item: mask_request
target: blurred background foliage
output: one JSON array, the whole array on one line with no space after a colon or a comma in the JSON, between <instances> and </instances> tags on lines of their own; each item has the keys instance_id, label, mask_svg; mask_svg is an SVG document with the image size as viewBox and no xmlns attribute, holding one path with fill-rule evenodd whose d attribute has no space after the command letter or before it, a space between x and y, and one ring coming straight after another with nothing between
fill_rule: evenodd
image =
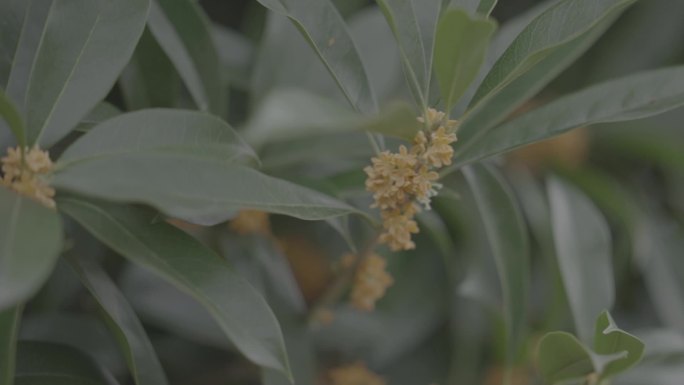
<instances>
[{"instance_id":1,"label":"blurred background foliage","mask_svg":"<svg viewBox=\"0 0 684 385\"><path fill-rule=\"evenodd\" d=\"M502 288L478 204L479 195L470 190L463 174L450 174L432 212L422 213L416 251L393 254L387 261L395 282L373 313L359 312L342 303L316 312L344 256L355 245L326 223L302 221L274 214L260 229L245 235L224 224L209 228L177 224L225 257L265 295L283 327L296 385L320 384L334 367L361 361L392 385L441 384L502 384L507 371ZM552 216L554 199L546 200L545 182L593 207L608 225L612 250L599 285L614 285L615 305L611 312L621 328L631 332L646 342L645 358L635 369L613 380L616 385L682 385L684 366L684 108L652 118L580 128L550 140L524 147L496 159L520 208L530 237L529 309L525 317L527 334L509 372L511 385L541 384L535 365L538 340L549 330L573 330L572 317L553 244L582 242L581 233L588 229ZM371 202L363 186L363 169L373 152L364 136L351 134L344 127L358 122L320 60L291 23L252 0L202 0L198 2L213 24L213 39L218 52L222 84L205 84L217 88L214 110L242 132L259 153L264 170L366 206ZM283 375L258 368L237 353L208 314L188 296L150 273L125 262L81 230L73 227L71 237L78 239L70 253L100 258L143 322L172 385L257 384L275 385L288 383ZM515 114L534 109L563 94L637 71L684 63L684 1L650 0L636 3L574 64ZM21 330L22 339L60 342L88 351L123 383L133 383L115 343L96 313L97 306L71 270L61 262L45 287L28 305ZM382 107L396 100L411 101L393 36L376 4L366 0L336 0L336 5L344 16L364 58L370 78ZM108 102L122 111L153 106L192 106L192 90L187 90L148 29ZM501 0L492 15L504 29L544 3L530 0ZM298 135L279 138L273 133L286 126ZM361 226L352 219L346 225L355 236ZM594 282L589 282L582 293L591 297ZM150 84L150 91L141 95L140 83Z\"/></svg>"}]
</instances>

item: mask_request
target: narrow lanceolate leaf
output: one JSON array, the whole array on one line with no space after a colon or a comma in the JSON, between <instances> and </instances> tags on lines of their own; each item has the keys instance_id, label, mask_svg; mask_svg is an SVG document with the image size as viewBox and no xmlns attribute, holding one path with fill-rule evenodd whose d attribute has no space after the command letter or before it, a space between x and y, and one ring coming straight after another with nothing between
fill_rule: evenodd
<instances>
[{"instance_id":1,"label":"narrow lanceolate leaf","mask_svg":"<svg viewBox=\"0 0 684 385\"><path fill-rule=\"evenodd\" d=\"M552 53L554 49L584 34L603 19L633 3L636 0L563 0L548 9L536 18L523 30L499 59L481 85L473 99L471 105L475 104L492 91L505 85L515 78L528 70L542 59Z\"/></svg>"},{"instance_id":2,"label":"narrow lanceolate leaf","mask_svg":"<svg viewBox=\"0 0 684 385\"><path fill-rule=\"evenodd\" d=\"M612 307L614 299L614 283L612 265L610 232L607 223L601 213L587 197L574 187L554 177L548 181L548 194L551 211L552 229L559 266L576 327L577 333L582 340L589 343L594 335L594 321L601 312Z\"/></svg>"},{"instance_id":3,"label":"narrow lanceolate leaf","mask_svg":"<svg viewBox=\"0 0 684 385\"><path fill-rule=\"evenodd\" d=\"M62 231L59 216L55 210L45 207L31 199L27 198L0 186L0 311L27 300L39 289L51 272L62 247Z\"/></svg>"},{"instance_id":4,"label":"narrow lanceolate leaf","mask_svg":"<svg viewBox=\"0 0 684 385\"><path fill-rule=\"evenodd\" d=\"M439 20L435 41L434 62L435 74L439 84L443 102L446 112L450 110L467 89L470 84L475 78L484 60L490 39L496 28L496 24L492 20L481 18L474 18L462 10L457 9L447 11Z\"/></svg>"},{"instance_id":5,"label":"narrow lanceolate leaf","mask_svg":"<svg viewBox=\"0 0 684 385\"><path fill-rule=\"evenodd\" d=\"M174 65L199 109L212 112L221 116L225 108L220 60L212 39L209 20L203 12L199 4L193 1L181 0L153 0L148 24L150 30L161 47Z\"/></svg>"},{"instance_id":6,"label":"narrow lanceolate leaf","mask_svg":"<svg viewBox=\"0 0 684 385\"><path fill-rule=\"evenodd\" d=\"M143 30L149 6L149 0L125 0L117 1L95 0L53 0L45 24L30 72L26 96L27 140L29 144L38 143L43 147L48 147L63 137L100 101L105 97L129 59Z\"/></svg>"},{"instance_id":7,"label":"narrow lanceolate leaf","mask_svg":"<svg viewBox=\"0 0 684 385\"><path fill-rule=\"evenodd\" d=\"M16 348L19 325L22 309L21 305L0 311L0 385L13 385L14 381L14 376L16 356Z\"/></svg>"},{"instance_id":8,"label":"narrow lanceolate leaf","mask_svg":"<svg viewBox=\"0 0 684 385\"><path fill-rule=\"evenodd\" d=\"M425 106L427 103L426 96L428 91L430 80L430 73L427 60L426 50L424 46L424 41L414 6L413 0L376 0L381 9L397 41L405 73L411 89L419 104Z\"/></svg>"},{"instance_id":9,"label":"narrow lanceolate leaf","mask_svg":"<svg viewBox=\"0 0 684 385\"><path fill-rule=\"evenodd\" d=\"M552 332L545 335L540 342L538 353L538 364L540 373L546 384L555 385L565 384L569 380L580 379L587 376L595 371L592 354L586 347L571 334L563 332Z\"/></svg>"},{"instance_id":10,"label":"narrow lanceolate leaf","mask_svg":"<svg viewBox=\"0 0 684 385\"><path fill-rule=\"evenodd\" d=\"M233 343L247 358L260 365L290 373L282 335L275 317L263 298L222 259L190 236L163 221L157 214L149 210L72 198L62 198L58 203L62 210L82 225L101 241L123 256L157 274L191 295L209 311Z\"/></svg>"},{"instance_id":11,"label":"narrow lanceolate leaf","mask_svg":"<svg viewBox=\"0 0 684 385\"><path fill-rule=\"evenodd\" d=\"M476 13L487 16L492 12L494 8L497 3L497 0L451 0L449 3L449 7L466 10L470 14L474 14Z\"/></svg>"},{"instance_id":12,"label":"narrow lanceolate leaf","mask_svg":"<svg viewBox=\"0 0 684 385\"><path fill-rule=\"evenodd\" d=\"M19 113L14 105L0 87L0 118L3 118L0 122L0 130L2 130L5 122L9 129L14 135L21 148L25 146L25 130L23 121ZM0 133L0 139L2 136Z\"/></svg>"},{"instance_id":13,"label":"narrow lanceolate leaf","mask_svg":"<svg viewBox=\"0 0 684 385\"><path fill-rule=\"evenodd\" d=\"M21 341L18 346L16 374L15 385L118 385L118 383L110 373L96 363L89 355L75 348L60 344L34 341Z\"/></svg>"},{"instance_id":14,"label":"narrow lanceolate leaf","mask_svg":"<svg viewBox=\"0 0 684 385\"><path fill-rule=\"evenodd\" d=\"M344 94L354 108L361 112L368 113L373 113L377 111L377 103L361 58L342 17L337 10L331 0L257 0L263 5L271 10L284 15L292 20L322 60Z\"/></svg>"},{"instance_id":15,"label":"narrow lanceolate leaf","mask_svg":"<svg viewBox=\"0 0 684 385\"><path fill-rule=\"evenodd\" d=\"M460 149L457 150L457 156L485 137L489 130L504 119L527 99L532 97L589 48L616 19L625 8L635 0L562 0L537 16L520 34L500 57L484 80L470 104L459 130Z\"/></svg>"},{"instance_id":16,"label":"narrow lanceolate leaf","mask_svg":"<svg viewBox=\"0 0 684 385\"><path fill-rule=\"evenodd\" d=\"M129 63L122 73L118 83L128 110L134 110L158 107L175 107L179 100L181 87L180 78L175 67L149 30L146 28L139 41L135 51Z\"/></svg>"},{"instance_id":17,"label":"narrow lanceolate leaf","mask_svg":"<svg viewBox=\"0 0 684 385\"><path fill-rule=\"evenodd\" d=\"M606 379L625 371L638 363L641 359L644 353L645 345L640 339L618 328L609 312L604 311L599 317L596 323L596 327L594 339L594 351L599 354L604 355L619 355L620 358L613 359L606 363L601 369L601 378Z\"/></svg>"},{"instance_id":18,"label":"narrow lanceolate leaf","mask_svg":"<svg viewBox=\"0 0 684 385\"><path fill-rule=\"evenodd\" d=\"M560 98L546 105L495 128L485 137L468 151L458 157L458 164L466 164L508 151L520 146L553 137L574 128L599 123L637 119L655 115L680 106L684 104L684 66L679 66L640 73L623 78L606 82Z\"/></svg>"},{"instance_id":19,"label":"narrow lanceolate leaf","mask_svg":"<svg viewBox=\"0 0 684 385\"><path fill-rule=\"evenodd\" d=\"M103 270L95 265L92 261L86 261L85 256L81 261L76 258L71 259L72 266L77 272L82 282L96 300L104 315L108 326L112 331L118 342L136 385L163 385L168 383L162 367L142 324L123 295Z\"/></svg>"},{"instance_id":20,"label":"narrow lanceolate leaf","mask_svg":"<svg viewBox=\"0 0 684 385\"><path fill-rule=\"evenodd\" d=\"M191 152L199 156L232 162L257 161L256 154L242 139L233 128L217 117L200 112L174 109L148 109L116 116L97 125L68 148L60 158L57 167L68 167L69 163L80 162L103 157L139 153L168 153L173 152L184 153Z\"/></svg>"},{"instance_id":21,"label":"narrow lanceolate leaf","mask_svg":"<svg viewBox=\"0 0 684 385\"><path fill-rule=\"evenodd\" d=\"M481 164L464 170L465 175L473 194L482 219L491 250L496 262L503 292L505 312L504 318L506 322L508 334L508 359L514 359L525 340L525 328L527 316L527 297L529 277L529 248L527 234L522 215L512 191L503 178L495 169Z\"/></svg>"}]
</instances>

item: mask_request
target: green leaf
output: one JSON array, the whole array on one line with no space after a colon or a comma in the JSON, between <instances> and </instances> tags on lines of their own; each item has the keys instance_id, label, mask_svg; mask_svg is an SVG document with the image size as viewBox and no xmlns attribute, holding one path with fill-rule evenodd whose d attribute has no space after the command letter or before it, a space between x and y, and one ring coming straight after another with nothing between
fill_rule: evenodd
<instances>
[{"instance_id":1,"label":"green leaf","mask_svg":"<svg viewBox=\"0 0 684 385\"><path fill-rule=\"evenodd\" d=\"M320 220L354 213L364 215L359 211L341 201L315 191L259 172L253 169L221 160L208 158L204 154L170 151L169 152L127 153L105 156L72 163L54 174L53 185L57 189L113 201L143 203L151 205L169 216L204 225L213 225L231 218L238 209L252 209L281 214L307 220Z\"/></svg>"},{"instance_id":2,"label":"green leaf","mask_svg":"<svg viewBox=\"0 0 684 385\"><path fill-rule=\"evenodd\" d=\"M643 355L645 346L643 342L636 337L619 329L613 320L609 312L604 311L599 317L596 323L596 327L594 339L594 351L599 354L604 355L612 355L618 353L623 354L623 357L607 362L601 371L601 378L606 379L614 376L636 365L641 359Z\"/></svg>"},{"instance_id":3,"label":"green leaf","mask_svg":"<svg viewBox=\"0 0 684 385\"><path fill-rule=\"evenodd\" d=\"M16 349L17 339L22 310L23 306L18 306L0 311L0 385L13 385L16 360Z\"/></svg>"},{"instance_id":4,"label":"green leaf","mask_svg":"<svg viewBox=\"0 0 684 385\"><path fill-rule=\"evenodd\" d=\"M290 373L280 327L265 300L222 259L189 235L159 219L158 214L149 210L104 203L96 203L75 198L64 198L59 200L60 208L108 246L133 262L151 270L195 298L209 311L229 338L247 358L260 365Z\"/></svg>"},{"instance_id":5,"label":"green leaf","mask_svg":"<svg viewBox=\"0 0 684 385\"><path fill-rule=\"evenodd\" d=\"M0 311L27 300L39 289L48 277L53 268L62 248L62 232L60 218L56 211L0 186Z\"/></svg>"},{"instance_id":6,"label":"green leaf","mask_svg":"<svg viewBox=\"0 0 684 385\"><path fill-rule=\"evenodd\" d=\"M270 93L252 116L243 130L245 138L253 147L260 148L267 144L285 140L295 140L317 136L323 137L333 133L338 133L360 131L367 131L379 133L412 141L421 126L416 119L416 112L405 102L395 102L388 105L376 116L366 117L349 110L332 101L304 91L293 89L283 89Z\"/></svg>"},{"instance_id":7,"label":"green leaf","mask_svg":"<svg viewBox=\"0 0 684 385\"><path fill-rule=\"evenodd\" d=\"M28 145L37 143L44 147L48 147L63 137L99 102L103 99L128 61L143 30L150 2L146 0L126 0L113 2L101 0L52 0L50 9L28 78L25 107ZM15 76L14 70L10 76Z\"/></svg>"},{"instance_id":8,"label":"green leaf","mask_svg":"<svg viewBox=\"0 0 684 385\"><path fill-rule=\"evenodd\" d=\"M523 102L538 92L591 46L633 0L601 0L599 6L588 5L581 9L574 9L580 5L594 0L564 0L556 4L541 14L526 27L499 59L485 79L485 83L493 73L510 73L505 80L492 89L481 101L472 100L459 128L459 144L455 155L456 159L477 142L485 137L491 128L503 120ZM517 56L527 51L528 47L536 46L541 42L548 42L549 37L539 37L538 33L555 37L561 34L567 34L568 39L559 44L547 47L526 59L521 59L526 63L514 70L508 67L518 60ZM605 2L617 4L596 15L587 23L587 14L605 8ZM558 26L556 17L564 22ZM478 91L487 87L484 82ZM557 33L549 33L550 26ZM452 170L458 166L454 165Z\"/></svg>"},{"instance_id":9,"label":"green leaf","mask_svg":"<svg viewBox=\"0 0 684 385\"><path fill-rule=\"evenodd\" d=\"M439 84L445 110L449 111L468 88L477 75L484 61L490 39L496 28L496 23L487 18L473 18L463 10L448 10L440 19L437 28L435 41L434 62L435 74Z\"/></svg>"},{"instance_id":10,"label":"green leaf","mask_svg":"<svg viewBox=\"0 0 684 385\"><path fill-rule=\"evenodd\" d=\"M525 332L527 316L527 298L529 279L529 247L526 228L522 215L512 191L502 176L492 167L480 165L464 169L464 174L473 193L478 210L481 216L492 253L495 259L504 297L504 317L508 334L507 357L510 363L520 350L525 340Z\"/></svg>"},{"instance_id":11,"label":"green leaf","mask_svg":"<svg viewBox=\"0 0 684 385\"><path fill-rule=\"evenodd\" d=\"M86 132L90 131L93 127L105 121L115 117L123 113L117 107L107 102L101 102L92 109L81 121L75 130L81 132Z\"/></svg>"},{"instance_id":12,"label":"green leaf","mask_svg":"<svg viewBox=\"0 0 684 385\"><path fill-rule=\"evenodd\" d=\"M124 356L136 385L161 385L168 384L165 374L142 324L125 298L104 271L91 262L74 258L69 261L78 274L82 282L96 300L109 327L115 336Z\"/></svg>"},{"instance_id":13,"label":"green leaf","mask_svg":"<svg viewBox=\"0 0 684 385\"><path fill-rule=\"evenodd\" d=\"M564 381L582 378L594 372L594 366L591 352L584 347L573 335L563 332L552 332L546 334L540 341L538 353L538 364L541 375L545 382L552 385Z\"/></svg>"},{"instance_id":14,"label":"green leaf","mask_svg":"<svg viewBox=\"0 0 684 385\"><path fill-rule=\"evenodd\" d=\"M604 310L612 307L614 300L614 283L612 267L611 243L610 230L602 214L586 196L576 188L556 178L551 178L548 182L548 195L551 212L551 220L557 258L577 332L581 340L590 342L594 334L594 325L596 317Z\"/></svg>"},{"instance_id":15,"label":"green leaf","mask_svg":"<svg viewBox=\"0 0 684 385\"><path fill-rule=\"evenodd\" d=\"M209 111L221 116L225 109L220 60L212 39L210 28L210 22L199 4L193 1L181 0L153 0L148 23L149 28L159 44L175 67L191 95L195 103L200 110Z\"/></svg>"},{"instance_id":16,"label":"green leaf","mask_svg":"<svg viewBox=\"0 0 684 385\"><path fill-rule=\"evenodd\" d=\"M174 109L149 109L119 115L96 126L70 146L59 159L57 168L69 167L70 164L111 156L122 156L128 154L148 154L191 153L195 155L230 162L244 161L257 162L256 154L229 125L217 117L200 112Z\"/></svg>"},{"instance_id":17,"label":"green leaf","mask_svg":"<svg viewBox=\"0 0 684 385\"><path fill-rule=\"evenodd\" d=\"M22 341L18 346L16 376L15 385L118 385L113 376L102 368L98 366L92 358L83 352L68 346L46 342Z\"/></svg>"},{"instance_id":18,"label":"green leaf","mask_svg":"<svg viewBox=\"0 0 684 385\"><path fill-rule=\"evenodd\" d=\"M560 98L546 105L495 128L491 132L468 151L458 156L458 164L466 164L508 151L520 146L553 137L574 128L592 124L638 119L658 114L677 107L684 104L684 66L679 66L640 73L623 78L606 82Z\"/></svg>"},{"instance_id":19,"label":"green leaf","mask_svg":"<svg viewBox=\"0 0 684 385\"><path fill-rule=\"evenodd\" d=\"M550 55L556 49L589 31L603 20L623 10L636 0L563 0L548 9L532 21L518 36L499 59L484 80L471 102L472 107L488 94L504 86L512 80L530 69L545 57Z\"/></svg>"},{"instance_id":20,"label":"green leaf","mask_svg":"<svg viewBox=\"0 0 684 385\"><path fill-rule=\"evenodd\" d=\"M10 130L14 135L21 148L25 147L26 140L24 123L21 116L12 102L0 88L0 115L8 125ZM0 128L2 128L3 124L0 124Z\"/></svg>"},{"instance_id":21,"label":"green leaf","mask_svg":"<svg viewBox=\"0 0 684 385\"><path fill-rule=\"evenodd\" d=\"M249 91L249 80L251 76L254 64L254 57L256 48L252 42L248 37L227 28L219 24L213 24L211 30L215 46L220 59L223 77L223 84L233 86L245 91Z\"/></svg>"},{"instance_id":22,"label":"green leaf","mask_svg":"<svg viewBox=\"0 0 684 385\"><path fill-rule=\"evenodd\" d=\"M180 79L172 62L152 35L148 28L146 28L139 41L133 56L119 79L119 85L128 110L133 110L156 107L174 107L178 102L180 91Z\"/></svg>"},{"instance_id":23,"label":"green leaf","mask_svg":"<svg viewBox=\"0 0 684 385\"><path fill-rule=\"evenodd\" d=\"M284 15L292 20L319 56L352 106L358 111L364 113L373 113L378 111L377 102L362 61L354 42L350 36L343 18L330 0L257 0L263 5L273 11Z\"/></svg>"},{"instance_id":24,"label":"green leaf","mask_svg":"<svg viewBox=\"0 0 684 385\"><path fill-rule=\"evenodd\" d=\"M397 41L405 74L412 91L419 105L423 106L427 105L426 95L428 91L431 71L427 62L427 57L422 34L414 6L413 0L376 0L381 9Z\"/></svg>"},{"instance_id":25,"label":"green leaf","mask_svg":"<svg viewBox=\"0 0 684 385\"><path fill-rule=\"evenodd\" d=\"M458 9L462 9L473 15L477 13L483 15L488 16L492 11L497 3L497 0L450 0L449 7Z\"/></svg>"}]
</instances>

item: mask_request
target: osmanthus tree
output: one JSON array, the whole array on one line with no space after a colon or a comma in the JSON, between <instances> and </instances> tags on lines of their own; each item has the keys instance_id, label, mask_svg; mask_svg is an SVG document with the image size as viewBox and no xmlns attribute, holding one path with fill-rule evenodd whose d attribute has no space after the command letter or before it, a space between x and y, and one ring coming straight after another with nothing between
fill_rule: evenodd
<instances>
[{"instance_id":1,"label":"osmanthus tree","mask_svg":"<svg viewBox=\"0 0 684 385\"><path fill-rule=\"evenodd\" d=\"M341 10L330 0L257 0L268 11L258 50L244 37L211 21L197 2L186 0L0 0L0 148L3 152L0 197L0 384L102 384L237 383L254 381L253 367L232 352L259 366L262 383L331 384L487 383L606 384L641 361L645 349L643 340L619 328L609 311L629 312L616 304L616 288L623 288L633 253L663 327L645 334L647 359L624 382L650 377L651 383L670 384L656 358L681 359L684 299L673 254L679 234L676 216L669 217L631 176L619 181L565 169L533 175L501 167L502 154L588 125L623 122L657 115L684 105L684 65L613 76L553 98L538 95L591 48L636 0L562 0L545 2L499 26L491 16L496 0L379 0L371 6ZM664 152L663 141L644 147L637 141L608 150L623 157ZM613 253L612 229L636 245ZM655 159L681 167L681 151L670 147L671 155ZM235 366L209 373L210 361L225 359ZM682 9L676 7L659 15L672 21Z\"/></svg>"}]
</instances>

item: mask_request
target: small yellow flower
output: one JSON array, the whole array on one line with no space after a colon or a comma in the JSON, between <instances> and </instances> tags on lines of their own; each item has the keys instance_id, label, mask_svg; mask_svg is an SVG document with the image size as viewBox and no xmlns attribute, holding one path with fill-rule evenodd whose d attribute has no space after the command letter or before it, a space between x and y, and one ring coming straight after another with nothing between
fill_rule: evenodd
<instances>
[{"instance_id":1,"label":"small yellow flower","mask_svg":"<svg viewBox=\"0 0 684 385\"><path fill-rule=\"evenodd\" d=\"M411 240L412 234L418 233L419 229L417 223L412 217L416 214L408 213L403 213L398 210L393 212L386 212L382 213L383 225L383 232L379 238L379 243L387 244L392 251L410 250L415 248L415 243Z\"/></svg>"},{"instance_id":2,"label":"small yellow flower","mask_svg":"<svg viewBox=\"0 0 684 385\"><path fill-rule=\"evenodd\" d=\"M231 230L235 231L236 233L244 235L249 234L255 234L270 235L271 233L270 227L269 214L265 212L256 210L240 210L235 218L231 220L229 225Z\"/></svg>"},{"instance_id":3,"label":"small yellow flower","mask_svg":"<svg viewBox=\"0 0 684 385\"><path fill-rule=\"evenodd\" d=\"M385 295L387 288L393 284L393 279L390 274L386 272L386 260L377 254L371 254L362 260L355 274L351 295L351 302L352 306L360 310L371 311L375 308L375 303Z\"/></svg>"},{"instance_id":4,"label":"small yellow flower","mask_svg":"<svg viewBox=\"0 0 684 385\"><path fill-rule=\"evenodd\" d=\"M3 176L0 181L3 185L20 194L34 199L46 206L52 208L56 207L54 199L55 191L46 181L46 176L50 174L53 168L53 164L49 157L48 152L43 151L36 147L30 149L26 148L22 149L18 147L16 148L8 148L6 156L0 159Z\"/></svg>"},{"instance_id":5,"label":"small yellow flower","mask_svg":"<svg viewBox=\"0 0 684 385\"><path fill-rule=\"evenodd\" d=\"M364 169L368 177L366 181L366 189L373 193L374 203L370 206L380 208L384 230L379 239L381 243L388 244L393 251L406 250L415 248L415 244L411 241L411 235L418 232L418 227L413 218L419 210L414 201L420 204L429 211L432 197L436 196L441 185L437 182L439 175L435 170L451 163L454 151L451 145L457 140L455 132L459 121L448 119L445 113L429 108L424 117L417 117L418 121L425 124L427 130L420 130L414 138L412 147L408 149L404 146L400 146L398 154L385 151L370 160L372 164Z\"/></svg>"},{"instance_id":6,"label":"small yellow flower","mask_svg":"<svg viewBox=\"0 0 684 385\"><path fill-rule=\"evenodd\" d=\"M356 363L329 370L328 376L330 380L330 385L385 385L386 383L384 379L371 371L361 361Z\"/></svg>"}]
</instances>

